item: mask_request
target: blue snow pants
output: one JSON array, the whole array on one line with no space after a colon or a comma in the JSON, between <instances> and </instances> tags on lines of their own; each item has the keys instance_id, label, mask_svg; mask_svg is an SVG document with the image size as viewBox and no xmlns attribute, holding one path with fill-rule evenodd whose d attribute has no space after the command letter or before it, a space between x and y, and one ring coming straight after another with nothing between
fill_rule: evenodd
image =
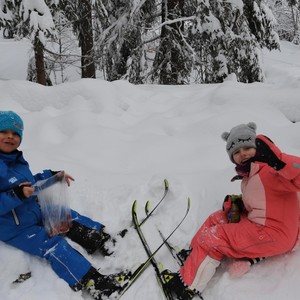
<instances>
[{"instance_id":1,"label":"blue snow pants","mask_svg":"<svg viewBox=\"0 0 300 300\"><path fill-rule=\"evenodd\" d=\"M64 279L71 287L74 287L83 277L91 267L91 263L76 250L70 246L64 237L56 235L50 238L48 234L42 225L35 225L25 228L23 231L13 238L5 242L10 245L30 254L43 258L50 262L52 268L60 278ZM71 210L72 220L73 220L90 228L100 230L103 226L103 225L79 214L78 212Z\"/></svg>"}]
</instances>

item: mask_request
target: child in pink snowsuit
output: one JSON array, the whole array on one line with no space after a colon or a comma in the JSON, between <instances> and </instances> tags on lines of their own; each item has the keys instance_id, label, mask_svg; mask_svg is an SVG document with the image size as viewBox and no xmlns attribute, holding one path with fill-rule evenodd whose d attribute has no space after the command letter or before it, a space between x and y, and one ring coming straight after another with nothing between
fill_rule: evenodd
<instances>
[{"instance_id":1,"label":"child in pink snowsuit","mask_svg":"<svg viewBox=\"0 0 300 300\"><path fill-rule=\"evenodd\" d=\"M192 299L194 295L192 291L201 293L214 274L224 256L238 259L274 256L291 251L297 242L299 226L299 207L298 200L300 188L300 158L282 153L270 139L262 135L256 136L256 124L252 122L248 124L241 124L222 134L222 138L226 141L226 149L231 161L236 165L237 177L242 180L241 186L242 196L240 200L240 218L238 223L229 223L228 214L231 210L233 201L230 196L225 198L223 209L210 215L195 235L191 242L191 253L179 271L179 276L184 284L184 288L174 292L182 299Z\"/></svg>"}]
</instances>

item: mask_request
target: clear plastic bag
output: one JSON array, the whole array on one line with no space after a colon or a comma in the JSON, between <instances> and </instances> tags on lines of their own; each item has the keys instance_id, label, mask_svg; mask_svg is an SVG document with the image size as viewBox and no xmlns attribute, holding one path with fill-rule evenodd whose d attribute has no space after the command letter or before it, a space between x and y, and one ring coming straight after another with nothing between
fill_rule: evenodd
<instances>
[{"instance_id":1,"label":"clear plastic bag","mask_svg":"<svg viewBox=\"0 0 300 300\"><path fill-rule=\"evenodd\" d=\"M69 198L67 190L67 184L65 178L65 173L62 171L55 175L45 180L39 181L34 185L35 189L34 193L38 198L42 213L44 226L50 236L59 235L63 235L69 231L71 224L71 211L69 203Z\"/></svg>"}]
</instances>

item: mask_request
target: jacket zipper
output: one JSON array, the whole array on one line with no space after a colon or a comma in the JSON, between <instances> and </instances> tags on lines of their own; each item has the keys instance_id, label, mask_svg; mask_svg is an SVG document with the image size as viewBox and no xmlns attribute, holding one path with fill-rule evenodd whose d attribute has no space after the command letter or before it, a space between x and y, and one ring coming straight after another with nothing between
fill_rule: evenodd
<instances>
[{"instance_id":1,"label":"jacket zipper","mask_svg":"<svg viewBox=\"0 0 300 300\"><path fill-rule=\"evenodd\" d=\"M17 215L14 208L13 210L12 208L12 212L16 225L20 225L20 223Z\"/></svg>"}]
</instances>

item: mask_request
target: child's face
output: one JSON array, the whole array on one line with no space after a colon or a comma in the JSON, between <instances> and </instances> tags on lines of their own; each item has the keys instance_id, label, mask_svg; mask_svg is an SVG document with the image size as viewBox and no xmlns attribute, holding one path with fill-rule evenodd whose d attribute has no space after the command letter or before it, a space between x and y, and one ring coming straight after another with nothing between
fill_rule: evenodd
<instances>
[{"instance_id":1,"label":"child's face","mask_svg":"<svg viewBox=\"0 0 300 300\"><path fill-rule=\"evenodd\" d=\"M11 130L2 130L4 131L0 131L0 151L4 153L8 153L12 152L16 150L20 144L20 139L19 135L15 132Z\"/></svg>"},{"instance_id":2,"label":"child's face","mask_svg":"<svg viewBox=\"0 0 300 300\"><path fill-rule=\"evenodd\" d=\"M243 148L239 148L233 155L233 159L236 164L241 165L249 159L255 156L256 152L256 148L252 147L241 147Z\"/></svg>"}]
</instances>

